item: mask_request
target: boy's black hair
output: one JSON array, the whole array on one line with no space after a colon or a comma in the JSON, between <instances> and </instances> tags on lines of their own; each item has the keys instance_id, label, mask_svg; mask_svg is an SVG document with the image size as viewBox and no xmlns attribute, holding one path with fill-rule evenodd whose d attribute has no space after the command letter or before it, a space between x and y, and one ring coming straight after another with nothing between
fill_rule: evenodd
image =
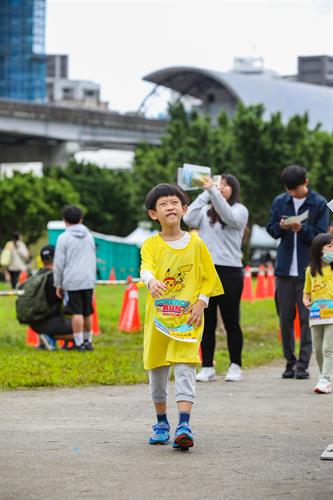
<instances>
[{"instance_id":1,"label":"boy's black hair","mask_svg":"<svg viewBox=\"0 0 333 500\"><path fill-rule=\"evenodd\" d=\"M189 198L187 194L181 187L176 184L166 183L161 183L154 187L146 196L145 201L145 205L147 210L156 210L156 204L159 198L167 196L176 196L181 202L183 206L189 204Z\"/></svg>"},{"instance_id":2,"label":"boy's black hair","mask_svg":"<svg viewBox=\"0 0 333 500\"><path fill-rule=\"evenodd\" d=\"M333 233L324 233L318 235L313 239L310 252L310 270L313 277L318 273L322 276L322 248L326 245L332 242L333 238ZM333 263L331 263L331 269L333 269Z\"/></svg>"},{"instance_id":3,"label":"boy's black hair","mask_svg":"<svg viewBox=\"0 0 333 500\"><path fill-rule=\"evenodd\" d=\"M63 214L63 218L67 223L72 224L78 224L81 220L83 218L83 214L80 208L77 207L72 205L71 205L64 207Z\"/></svg>"},{"instance_id":4,"label":"boy's black hair","mask_svg":"<svg viewBox=\"0 0 333 500\"><path fill-rule=\"evenodd\" d=\"M298 187L296 186L305 185L307 177L307 173L304 167L297 165L290 165L285 168L282 172L281 177L283 185L288 189L294 189Z\"/></svg>"}]
</instances>

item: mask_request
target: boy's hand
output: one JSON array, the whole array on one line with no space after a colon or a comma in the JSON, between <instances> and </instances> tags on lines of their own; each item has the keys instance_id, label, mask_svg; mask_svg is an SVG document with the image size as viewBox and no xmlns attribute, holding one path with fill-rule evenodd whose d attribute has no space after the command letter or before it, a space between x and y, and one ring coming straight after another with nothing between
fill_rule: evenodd
<instances>
[{"instance_id":1,"label":"boy's hand","mask_svg":"<svg viewBox=\"0 0 333 500\"><path fill-rule=\"evenodd\" d=\"M165 291L167 288L167 286L162 282L154 278L153 278L149 281L148 286L148 288L151 294L154 298L159 298L163 296Z\"/></svg>"},{"instance_id":2,"label":"boy's hand","mask_svg":"<svg viewBox=\"0 0 333 500\"><path fill-rule=\"evenodd\" d=\"M203 300L199 299L198 301L191 306L190 307L188 311L187 311L190 315L188 322L189 325L193 325L195 327L199 327L202 323L203 316L205 307L206 307L206 303Z\"/></svg>"},{"instance_id":3,"label":"boy's hand","mask_svg":"<svg viewBox=\"0 0 333 500\"><path fill-rule=\"evenodd\" d=\"M56 294L59 299L63 299L63 294L64 296L62 288L56 288Z\"/></svg>"}]
</instances>

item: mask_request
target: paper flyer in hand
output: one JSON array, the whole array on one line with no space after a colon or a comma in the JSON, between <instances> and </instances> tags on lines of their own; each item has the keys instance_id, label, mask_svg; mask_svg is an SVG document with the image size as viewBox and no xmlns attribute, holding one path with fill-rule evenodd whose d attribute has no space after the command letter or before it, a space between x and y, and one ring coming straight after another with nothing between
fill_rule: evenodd
<instances>
[{"instance_id":1,"label":"paper flyer in hand","mask_svg":"<svg viewBox=\"0 0 333 500\"><path fill-rule=\"evenodd\" d=\"M211 176L211 171L210 167L190 164L185 163L182 168L178 168L177 175L177 184L183 189L188 191L190 190L194 190L202 188L202 183L203 177Z\"/></svg>"},{"instance_id":2,"label":"paper flyer in hand","mask_svg":"<svg viewBox=\"0 0 333 500\"><path fill-rule=\"evenodd\" d=\"M310 313L309 318L309 322L310 326L325 324L333 324L333 300L315 300L309 309Z\"/></svg>"},{"instance_id":3,"label":"paper flyer in hand","mask_svg":"<svg viewBox=\"0 0 333 500\"><path fill-rule=\"evenodd\" d=\"M307 219L309 215L309 210L308 210L303 213L299 215L291 216L284 219L284 224L289 225L296 223L300 223Z\"/></svg>"}]
</instances>

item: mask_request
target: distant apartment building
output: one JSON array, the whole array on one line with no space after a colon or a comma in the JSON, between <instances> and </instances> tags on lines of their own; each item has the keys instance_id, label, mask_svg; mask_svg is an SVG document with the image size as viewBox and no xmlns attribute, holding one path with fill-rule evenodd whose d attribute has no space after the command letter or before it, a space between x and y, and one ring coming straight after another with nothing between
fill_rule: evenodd
<instances>
[{"instance_id":1,"label":"distant apartment building","mask_svg":"<svg viewBox=\"0 0 333 500\"><path fill-rule=\"evenodd\" d=\"M47 65L47 74L46 78L47 84L47 98L48 102L66 106L71 106L96 109L107 109L108 102L101 102L100 95L100 85L92 81L78 80L72 80L68 78L68 55L58 54L53 54L46 57Z\"/></svg>"},{"instance_id":2,"label":"distant apartment building","mask_svg":"<svg viewBox=\"0 0 333 500\"><path fill-rule=\"evenodd\" d=\"M41 102L45 101L46 93L46 82L45 77L46 73L45 52L45 8L46 0L0 0L0 98Z\"/></svg>"}]
</instances>

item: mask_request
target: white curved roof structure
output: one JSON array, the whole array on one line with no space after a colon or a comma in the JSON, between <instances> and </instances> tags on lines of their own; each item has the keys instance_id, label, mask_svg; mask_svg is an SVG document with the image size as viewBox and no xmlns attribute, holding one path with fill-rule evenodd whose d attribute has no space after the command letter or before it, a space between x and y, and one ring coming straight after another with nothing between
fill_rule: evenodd
<instances>
[{"instance_id":1,"label":"white curved roof structure","mask_svg":"<svg viewBox=\"0 0 333 500\"><path fill-rule=\"evenodd\" d=\"M227 73L191 67L169 67L144 76L144 80L167 87L184 95L189 95L202 99L206 98L210 92L224 93L233 104L234 110L238 99L246 106L258 104L264 104L267 116L277 112L281 113L283 121L287 122L292 116L308 114L310 127L314 128L321 123L321 129L333 133L333 87L323 86L291 81L265 74L255 74Z\"/></svg>"}]
</instances>

